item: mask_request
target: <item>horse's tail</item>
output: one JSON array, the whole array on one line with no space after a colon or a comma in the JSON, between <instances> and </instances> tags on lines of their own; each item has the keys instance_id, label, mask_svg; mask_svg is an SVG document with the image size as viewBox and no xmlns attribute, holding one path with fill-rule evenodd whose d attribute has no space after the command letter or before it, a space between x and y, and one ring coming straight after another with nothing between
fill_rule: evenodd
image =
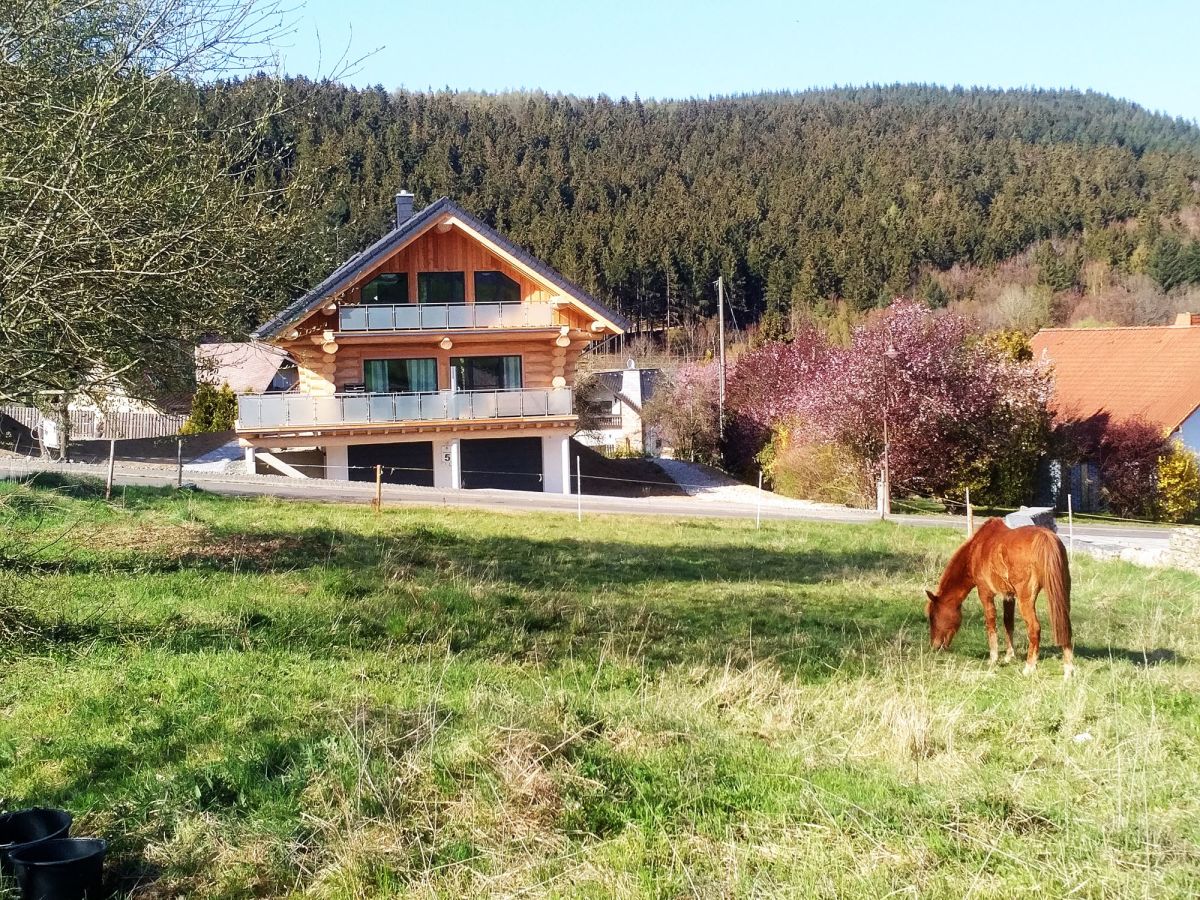
<instances>
[{"instance_id":1,"label":"horse's tail","mask_svg":"<svg viewBox=\"0 0 1200 900\"><path fill-rule=\"evenodd\" d=\"M1037 556L1048 601L1050 619L1054 632L1055 642L1061 647L1070 647L1072 642L1072 629L1070 619L1070 604L1071 582L1067 553L1060 539L1049 530L1040 530L1037 536Z\"/></svg>"}]
</instances>

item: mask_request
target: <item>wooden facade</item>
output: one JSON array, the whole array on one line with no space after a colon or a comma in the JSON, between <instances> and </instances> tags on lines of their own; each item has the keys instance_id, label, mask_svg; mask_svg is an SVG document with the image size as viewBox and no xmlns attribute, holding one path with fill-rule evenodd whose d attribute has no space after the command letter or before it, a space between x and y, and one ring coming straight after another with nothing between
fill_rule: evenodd
<instances>
[{"instance_id":1,"label":"wooden facade","mask_svg":"<svg viewBox=\"0 0 1200 900\"><path fill-rule=\"evenodd\" d=\"M346 292L343 303L359 303L362 286L384 273L408 274L409 303L418 302L417 274L435 272L464 272L466 303L474 303L474 273L481 271L500 271L520 284L522 302L550 302L554 297L553 293L480 244L461 229L452 226L441 232L435 227L367 274Z\"/></svg>"},{"instance_id":2,"label":"wooden facade","mask_svg":"<svg viewBox=\"0 0 1200 900\"><path fill-rule=\"evenodd\" d=\"M596 320L574 305L562 302L549 286L543 285L454 225L433 228L363 275L337 298L315 312L278 343L297 361L300 392L318 395L332 395L364 380L363 361L367 359L437 358L439 389L450 388L450 360L456 356L521 355L525 388L565 387L573 383L578 357L590 342L605 335L593 327ZM474 272L499 270L519 284L523 303L552 303L565 325L555 327L461 331L451 329L419 332L346 334L338 331L337 304L358 304L363 286L383 273L406 273L410 303L417 303L418 275L423 272L464 272L465 303L474 304Z\"/></svg>"},{"instance_id":3,"label":"wooden facade","mask_svg":"<svg viewBox=\"0 0 1200 900\"><path fill-rule=\"evenodd\" d=\"M353 260L308 297L294 319L275 318L261 333L295 359L299 375L297 395L239 398L239 433L251 468L261 461L293 477L305 477L270 451L305 453L312 446L322 455L321 477L345 479L361 474L362 460L408 459L416 452L432 459L432 471L421 469L422 483L449 488L485 486L467 481L485 474L494 481L517 470L525 490L535 477L545 491L570 493L570 441L577 424L570 395L580 354L593 342L622 332L622 319L546 269L444 198L426 208L406 231L404 225L380 241L388 250L367 249L358 271ZM515 316L506 314L520 308L510 293L502 304L492 295L475 315L451 315L459 304L433 303L423 309L430 315L399 314L396 308L419 303L422 273L462 273L462 305L474 305L476 272L499 272L518 285L519 305L540 307ZM462 398L451 376L455 357L521 357L521 394L487 390ZM434 392L362 395L367 382L366 360L434 359L438 381ZM363 287L381 274L405 274L407 304L392 295L376 314L347 315L343 332L341 309L363 305ZM405 478L409 462L382 463L393 478ZM484 473L479 463L498 453L497 471ZM430 327L432 321L454 325Z\"/></svg>"}]
</instances>

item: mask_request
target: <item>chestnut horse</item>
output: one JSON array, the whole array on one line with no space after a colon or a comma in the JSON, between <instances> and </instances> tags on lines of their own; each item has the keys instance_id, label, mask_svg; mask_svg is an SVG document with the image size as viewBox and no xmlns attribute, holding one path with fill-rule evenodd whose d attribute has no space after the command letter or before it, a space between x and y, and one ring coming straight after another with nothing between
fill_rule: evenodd
<instances>
[{"instance_id":1,"label":"chestnut horse","mask_svg":"<svg viewBox=\"0 0 1200 900\"><path fill-rule=\"evenodd\" d=\"M1070 678L1073 671L1073 654L1070 603L1071 582L1067 555L1062 543L1052 530L1034 526L1010 528L1000 519L989 519L951 557L935 593L927 591L926 614L930 624L931 644L936 649L947 649L961 624L963 603L972 588L977 589L983 608L988 637L990 663L998 662L995 597L999 593L1004 599L1004 623L1007 639L1006 662L1013 660L1014 607L1018 605L1027 627L1029 644L1024 672L1029 675L1035 670L1039 654L1040 628L1035 602L1040 591L1045 590L1056 643L1063 649L1064 677Z\"/></svg>"}]
</instances>

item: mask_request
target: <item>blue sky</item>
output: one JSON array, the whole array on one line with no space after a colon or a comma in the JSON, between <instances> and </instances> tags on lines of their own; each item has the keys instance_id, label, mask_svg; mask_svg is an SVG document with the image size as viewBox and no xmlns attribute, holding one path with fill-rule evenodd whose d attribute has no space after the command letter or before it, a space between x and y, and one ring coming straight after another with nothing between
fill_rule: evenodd
<instances>
[{"instance_id":1,"label":"blue sky","mask_svg":"<svg viewBox=\"0 0 1200 900\"><path fill-rule=\"evenodd\" d=\"M345 81L385 87L479 89L533 88L582 95L685 97L842 84L925 82L943 84L1088 88L1132 100L1151 109L1200 121L1200 0L1143 0L1139 3L1007 0L1001 3L934 0L879 2L752 0L717 2L662 0L587 2L532 0L439 2L399 0L310 0L296 12L295 32L283 41L283 64L288 73L321 76L333 73L340 57L369 55Z\"/></svg>"}]
</instances>

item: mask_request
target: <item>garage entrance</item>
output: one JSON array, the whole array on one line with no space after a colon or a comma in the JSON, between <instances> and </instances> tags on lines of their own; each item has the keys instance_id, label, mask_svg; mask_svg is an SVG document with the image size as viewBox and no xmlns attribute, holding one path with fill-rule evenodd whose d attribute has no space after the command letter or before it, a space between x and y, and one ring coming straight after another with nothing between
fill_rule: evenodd
<instances>
[{"instance_id":1,"label":"garage entrance","mask_svg":"<svg viewBox=\"0 0 1200 900\"><path fill-rule=\"evenodd\" d=\"M393 484L434 486L433 455L433 444L429 441L406 442L357 445L348 446L349 477L351 481L375 481L375 466L382 466L382 481Z\"/></svg>"},{"instance_id":2,"label":"garage entrance","mask_svg":"<svg viewBox=\"0 0 1200 900\"><path fill-rule=\"evenodd\" d=\"M528 438L475 439L461 440L461 483L463 488L480 489L484 488L535 491L543 491L542 438Z\"/></svg>"}]
</instances>

